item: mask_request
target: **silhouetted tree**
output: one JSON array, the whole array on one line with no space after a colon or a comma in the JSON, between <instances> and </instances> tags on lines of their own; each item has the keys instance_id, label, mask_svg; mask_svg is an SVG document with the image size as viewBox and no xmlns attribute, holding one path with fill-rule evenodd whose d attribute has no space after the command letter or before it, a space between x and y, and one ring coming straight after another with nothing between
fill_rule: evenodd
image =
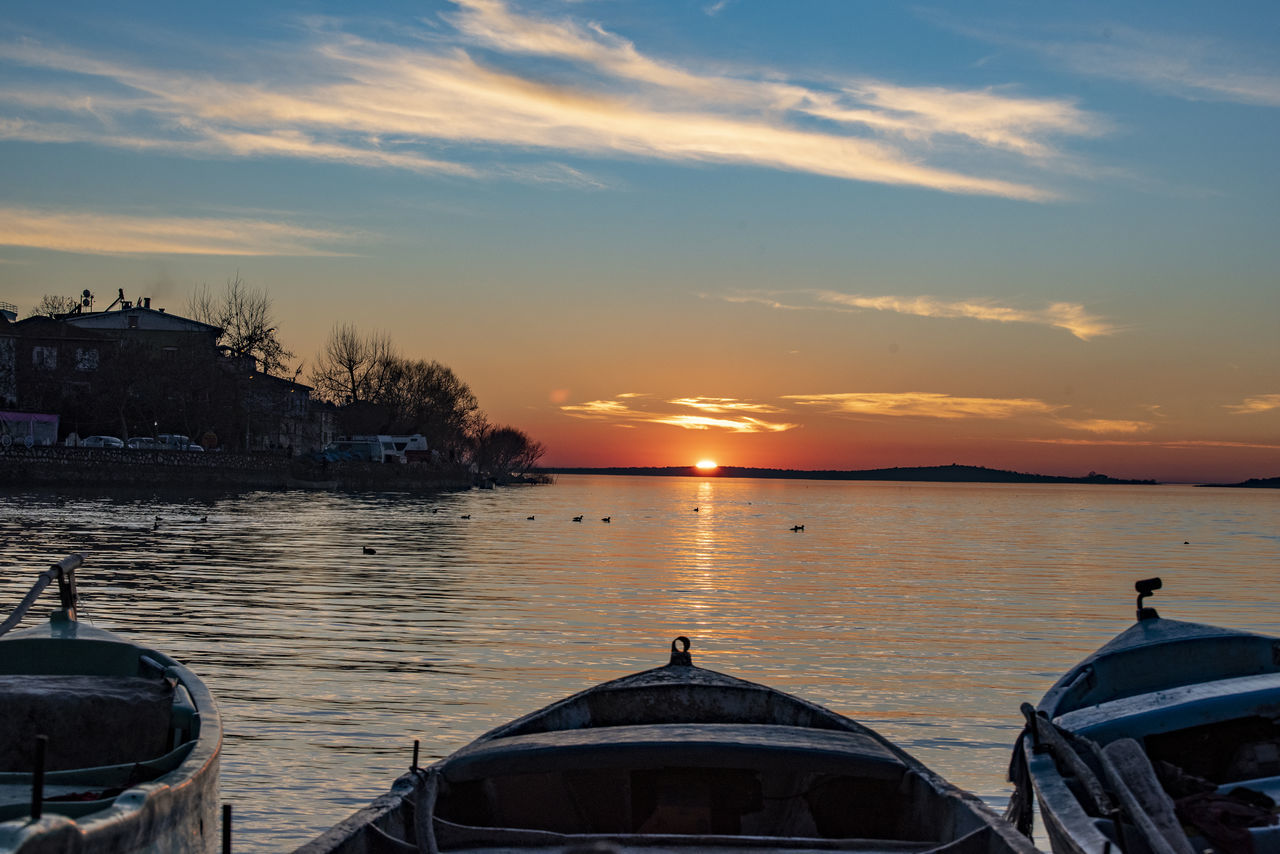
<instances>
[{"instance_id":1,"label":"silhouetted tree","mask_svg":"<svg viewBox=\"0 0 1280 854\"><path fill-rule=\"evenodd\" d=\"M251 288L242 280L238 271L233 278L228 280L224 292L216 296L203 284L194 289L188 300L187 313L191 318L223 329L217 343L228 348L233 356L253 356L261 371L273 376L283 376L289 372L289 363L295 356L280 343L272 311L272 302L266 291Z\"/></svg>"},{"instance_id":2,"label":"silhouetted tree","mask_svg":"<svg viewBox=\"0 0 1280 854\"><path fill-rule=\"evenodd\" d=\"M389 338L383 333L361 335L354 326L347 324L335 325L314 363L309 379L318 397L340 406L348 406L359 403L383 403L400 361Z\"/></svg>"},{"instance_id":3,"label":"silhouetted tree","mask_svg":"<svg viewBox=\"0 0 1280 854\"><path fill-rule=\"evenodd\" d=\"M29 317L40 316L52 317L73 311L81 302L76 298L57 295L45 294L27 316Z\"/></svg>"},{"instance_id":4,"label":"silhouetted tree","mask_svg":"<svg viewBox=\"0 0 1280 854\"><path fill-rule=\"evenodd\" d=\"M499 478L527 472L545 453L545 447L540 443L534 441L522 431L510 426L493 426L486 423L478 427L473 435L474 460L481 472Z\"/></svg>"},{"instance_id":5,"label":"silhouetted tree","mask_svg":"<svg viewBox=\"0 0 1280 854\"><path fill-rule=\"evenodd\" d=\"M422 433L430 447L457 462L468 452L473 459L483 458L490 471L503 474L528 470L544 452L543 447L515 428L489 426L470 387L448 367L436 361L404 359L398 355L389 338L381 332L363 336L352 324L336 324L316 359L309 378L317 397L339 406L338 421L348 433Z\"/></svg>"},{"instance_id":6,"label":"silhouetted tree","mask_svg":"<svg viewBox=\"0 0 1280 854\"><path fill-rule=\"evenodd\" d=\"M395 419L394 432L423 434L431 447L452 456L460 455L469 433L482 422L477 399L467 384L448 367L436 361L398 361L394 371L393 380L388 389L387 403Z\"/></svg>"}]
</instances>

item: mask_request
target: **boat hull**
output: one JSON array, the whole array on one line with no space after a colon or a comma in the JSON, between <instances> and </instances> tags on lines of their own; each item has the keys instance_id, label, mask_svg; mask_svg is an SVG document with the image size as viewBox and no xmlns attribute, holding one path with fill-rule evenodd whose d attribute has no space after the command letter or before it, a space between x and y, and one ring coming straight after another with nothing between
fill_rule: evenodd
<instances>
[{"instance_id":1,"label":"boat hull","mask_svg":"<svg viewBox=\"0 0 1280 854\"><path fill-rule=\"evenodd\" d=\"M66 620L6 636L0 643L0 692L6 683L14 687L0 710L7 736L28 740L31 726L48 731L50 764L44 774L45 798L40 819L30 819L32 767L19 761L0 771L0 817L0 853L42 854L46 852L175 852L179 854L209 854L219 849L219 776L222 729L216 703L200 679L187 668L157 650L136 644L105 631ZM48 713L49 704L58 705L58 690L84 694L99 684L107 692L139 682L159 684L168 729L159 742L144 740L138 755L126 758L104 752L129 726L128 720L109 736L95 739L92 727L104 725L100 713L103 706L140 714L139 720L151 721L156 701L152 694L83 703L83 711L74 704L61 716ZM23 694L32 685L48 684L52 697ZM20 720L22 707L43 712L38 723ZM76 741L78 729L91 729L82 744ZM83 750L83 763L74 761Z\"/></svg>"},{"instance_id":2,"label":"boat hull","mask_svg":"<svg viewBox=\"0 0 1280 854\"><path fill-rule=\"evenodd\" d=\"M680 662L596 686L497 728L430 767L412 770L398 779L388 793L298 850L297 854L368 854L408 845L436 851L593 850L626 851L778 851L953 852L957 854L1032 854L1034 847L971 794L957 789L904 751L866 727L819 706L772 689Z\"/></svg>"},{"instance_id":3,"label":"boat hull","mask_svg":"<svg viewBox=\"0 0 1280 854\"><path fill-rule=\"evenodd\" d=\"M1195 818L1196 802L1234 797L1228 793L1240 786L1280 800L1280 728L1276 721L1280 700L1280 642L1275 638L1205 625L1161 619L1151 612L1063 676L1046 694L1035 712L1037 734L1025 733L1020 744L1028 778L1039 807L1044 830L1055 854L1106 854L1144 847L1165 854L1185 854L1211 847L1223 852L1233 850L1211 825ZM1280 826L1263 824L1244 831L1250 838L1241 843L1257 851L1280 851ZM1188 837L1183 826L1196 827Z\"/></svg>"}]
</instances>

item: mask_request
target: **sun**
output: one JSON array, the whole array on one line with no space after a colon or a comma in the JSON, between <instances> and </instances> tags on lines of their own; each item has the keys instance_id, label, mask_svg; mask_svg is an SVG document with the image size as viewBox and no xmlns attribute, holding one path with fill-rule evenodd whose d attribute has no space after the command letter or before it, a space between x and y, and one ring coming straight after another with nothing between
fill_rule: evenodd
<instances>
[{"instance_id":1,"label":"sun","mask_svg":"<svg viewBox=\"0 0 1280 854\"><path fill-rule=\"evenodd\" d=\"M695 468L701 471L711 471L717 469L718 465L714 460L706 459L702 459L695 464Z\"/></svg>"}]
</instances>

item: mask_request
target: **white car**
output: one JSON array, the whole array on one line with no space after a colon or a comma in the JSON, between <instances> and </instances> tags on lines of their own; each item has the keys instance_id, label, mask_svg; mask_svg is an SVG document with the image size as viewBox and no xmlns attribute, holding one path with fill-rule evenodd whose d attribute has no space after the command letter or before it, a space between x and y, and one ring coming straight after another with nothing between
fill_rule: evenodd
<instances>
[{"instance_id":1,"label":"white car","mask_svg":"<svg viewBox=\"0 0 1280 854\"><path fill-rule=\"evenodd\" d=\"M127 447L134 449L144 449L151 450L160 449L164 447L153 438L145 437L136 437L130 438L127 442Z\"/></svg>"},{"instance_id":2,"label":"white car","mask_svg":"<svg viewBox=\"0 0 1280 854\"><path fill-rule=\"evenodd\" d=\"M121 448L125 447L125 442L116 437L101 435L87 436L82 440L81 445L85 447L108 448Z\"/></svg>"}]
</instances>

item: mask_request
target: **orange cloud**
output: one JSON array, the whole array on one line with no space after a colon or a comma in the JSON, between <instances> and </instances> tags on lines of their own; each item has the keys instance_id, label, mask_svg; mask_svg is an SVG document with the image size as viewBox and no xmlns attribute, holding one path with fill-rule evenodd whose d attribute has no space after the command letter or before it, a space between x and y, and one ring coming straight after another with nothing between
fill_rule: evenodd
<instances>
[{"instance_id":1,"label":"orange cloud","mask_svg":"<svg viewBox=\"0 0 1280 854\"><path fill-rule=\"evenodd\" d=\"M668 401L670 404L689 407L712 413L737 412L743 411L765 413L772 413L781 412L779 408L766 404L753 403L726 398L695 397L697 398L681 398Z\"/></svg>"},{"instance_id":2,"label":"orange cloud","mask_svg":"<svg viewBox=\"0 0 1280 854\"><path fill-rule=\"evenodd\" d=\"M797 424L770 421L746 415L718 418L709 416L659 410L654 407L660 403L646 400L649 396L635 393L625 393L611 400L599 400L560 406L561 411L572 417L611 421L630 426L640 423L653 423L693 430L719 429L739 433L757 433L782 432L795 428ZM768 413L781 411L775 407L727 398L694 397L666 401L665 404L715 413L756 412Z\"/></svg>"},{"instance_id":3,"label":"orange cloud","mask_svg":"<svg viewBox=\"0 0 1280 854\"><path fill-rule=\"evenodd\" d=\"M1247 398L1240 404L1226 405L1223 407L1236 414L1253 414L1280 409L1280 394L1268 394Z\"/></svg>"},{"instance_id":4,"label":"orange cloud","mask_svg":"<svg viewBox=\"0 0 1280 854\"><path fill-rule=\"evenodd\" d=\"M1072 419L1060 419L1059 423L1072 429L1101 434L1106 433L1135 433L1148 431L1154 428L1153 424L1141 421L1097 419L1076 420Z\"/></svg>"},{"instance_id":5,"label":"orange cloud","mask_svg":"<svg viewBox=\"0 0 1280 854\"><path fill-rule=\"evenodd\" d=\"M900 393L844 393L805 395L786 395L783 399L792 400L802 406L823 407L835 413L871 416L951 419L974 418L1000 419L1029 415L1044 415L1051 414L1061 408L1035 399L959 397L939 393L917 392Z\"/></svg>"}]
</instances>

